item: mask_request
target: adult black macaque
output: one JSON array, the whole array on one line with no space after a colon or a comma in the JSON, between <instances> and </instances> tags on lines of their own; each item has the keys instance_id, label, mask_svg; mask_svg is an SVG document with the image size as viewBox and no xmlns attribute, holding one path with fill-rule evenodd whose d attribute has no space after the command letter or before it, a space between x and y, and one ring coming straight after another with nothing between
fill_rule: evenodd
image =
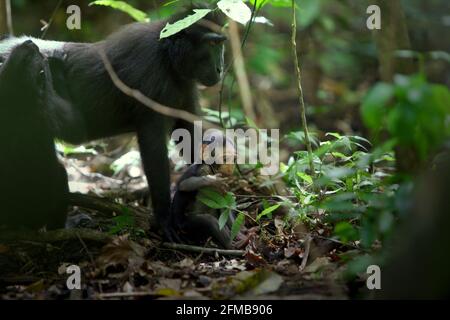
<instances>
[{"instance_id":1,"label":"adult black macaque","mask_svg":"<svg viewBox=\"0 0 450 320\"><path fill-rule=\"evenodd\" d=\"M167 134L172 124L171 120L148 109L116 88L106 70L98 50L104 50L119 78L130 87L139 91L161 104L197 113L197 97L196 82L206 86L212 86L220 80L223 68L223 43L226 38L222 35L213 32L202 24L198 23L168 38L159 40L160 32L168 21L161 21L152 23L134 23L126 26L103 41L95 43L68 43L49 41L33 40L44 54L48 57L56 91L60 95L71 103L70 111L60 107L50 111L50 115L54 120L56 132L55 136L70 143L77 144L96 139L133 131L137 133L145 173L149 184L153 208L157 218L169 240L176 240L176 235L169 214L170 201L169 180L169 164L167 154ZM11 47L26 40L26 37L8 39L0 43L0 55L6 56ZM176 121L175 127L188 129L193 136L193 125L182 121ZM204 19L214 21L218 20L211 14Z\"/></svg>"},{"instance_id":2,"label":"adult black macaque","mask_svg":"<svg viewBox=\"0 0 450 320\"><path fill-rule=\"evenodd\" d=\"M0 226L6 226L15 228L26 227L36 229L44 227L51 229L64 227L66 221L68 185L66 172L57 159L54 143L46 107L56 103L62 107L64 103L54 92L48 64L36 45L30 41L26 41L13 49L9 56L0 67L0 183Z\"/></svg>"}]
</instances>

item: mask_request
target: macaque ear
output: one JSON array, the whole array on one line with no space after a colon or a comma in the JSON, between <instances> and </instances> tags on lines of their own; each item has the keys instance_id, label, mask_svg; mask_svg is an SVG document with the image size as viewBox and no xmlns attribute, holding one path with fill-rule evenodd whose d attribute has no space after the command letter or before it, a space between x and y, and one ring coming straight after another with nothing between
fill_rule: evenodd
<instances>
[{"instance_id":1,"label":"macaque ear","mask_svg":"<svg viewBox=\"0 0 450 320\"><path fill-rule=\"evenodd\" d=\"M207 42L211 42L215 44L220 44L227 40L227 37L223 35L216 33L211 32L209 33L205 33L202 37L202 41Z\"/></svg>"}]
</instances>

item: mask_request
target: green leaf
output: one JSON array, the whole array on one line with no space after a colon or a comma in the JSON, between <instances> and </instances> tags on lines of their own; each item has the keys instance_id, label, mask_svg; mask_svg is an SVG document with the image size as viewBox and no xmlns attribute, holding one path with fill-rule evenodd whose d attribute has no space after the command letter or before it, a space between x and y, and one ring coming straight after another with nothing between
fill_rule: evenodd
<instances>
[{"instance_id":1,"label":"green leaf","mask_svg":"<svg viewBox=\"0 0 450 320\"><path fill-rule=\"evenodd\" d=\"M127 3L122 1L108 0L100 0L89 3L89 6L96 5L105 6L110 7L114 9L119 10L126 13L132 17L134 19L139 22L148 22L150 21L147 14L144 12L135 8Z\"/></svg>"},{"instance_id":2,"label":"green leaf","mask_svg":"<svg viewBox=\"0 0 450 320\"><path fill-rule=\"evenodd\" d=\"M227 203L227 207L230 208L235 208L236 206L236 202L234 194L228 191L224 197L225 202Z\"/></svg>"},{"instance_id":3,"label":"green leaf","mask_svg":"<svg viewBox=\"0 0 450 320\"><path fill-rule=\"evenodd\" d=\"M257 125L251 118L247 117L245 117L247 124L250 128L253 128L259 131L259 129Z\"/></svg>"},{"instance_id":4,"label":"green leaf","mask_svg":"<svg viewBox=\"0 0 450 320\"><path fill-rule=\"evenodd\" d=\"M213 200L206 198L204 198L200 196L199 195L197 199L207 206L214 209L221 209L224 207Z\"/></svg>"},{"instance_id":5,"label":"green leaf","mask_svg":"<svg viewBox=\"0 0 450 320\"><path fill-rule=\"evenodd\" d=\"M275 210L279 208L281 204L277 204L267 208L260 213L257 217L256 220L258 221L263 217L271 213Z\"/></svg>"},{"instance_id":6,"label":"green leaf","mask_svg":"<svg viewBox=\"0 0 450 320\"><path fill-rule=\"evenodd\" d=\"M351 136L351 138L355 140L359 140L365 142L370 145L372 145L370 141L368 139L358 136Z\"/></svg>"},{"instance_id":7,"label":"green leaf","mask_svg":"<svg viewBox=\"0 0 450 320\"><path fill-rule=\"evenodd\" d=\"M347 156L340 152L331 152L332 156L336 158L341 158L339 159L346 160L346 161L352 158L349 156Z\"/></svg>"},{"instance_id":8,"label":"green leaf","mask_svg":"<svg viewBox=\"0 0 450 320\"><path fill-rule=\"evenodd\" d=\"M305 143L305 135L303 131L298 131L294 132L290 132L287 136L287 138L291 139L296 140L302 143ZM319 145L319 141L315 132L310 132L309 135L310 142L315 146L317 146Z\"/></svg>"},{"instance_id":9,"label":"green leaf","mask_svg":"<svg viewBox=\"0 0 450 320\"><path fill-rule=\"evenodd\" d=\"M254 7L256 1L257 1L257 7L258 9L268 4L275 7L291 7L292 3L292 0L250 0L251 1L249 1L253 8L253 5Z\"/></svg>"},{"instance_id":10,"label":"green leaf","mask_svg":"<svg viewBox=\"0 0 450 320\"><path fill-rule=\"evenodd\" d=\"M346 243L350 241L354 241L358 239L358 232L350 223L346 222L339 222L335 227L334 232L340 239L342 242Z\"/></svg>"},{"instance_id":11,"label":"green leaf","mask_svg":"<svg viewBox=\"0 0 450 320\"><path fill-rule=\"evenodd\" d=\"M297 176L299 177L307 183L310 184L314 183L313 182L313 180L311 176L303 172L297 172Z\"/></svg>"},{"instance_id":12,"label":"green leaf","mask_svg":"<svg viewBox=\"0 0 450 320\"><path fill-rule=\"evenodd\" d=\"M341 193L334 196L332 196L325 200L320 206L322 208L331 212L353 212L357 211L358 207L353 203L353 201L356 197L355 193L350 192L346 192L348 193Z\"/></svg>"},{"instance_id":13,"label":"green leaf","mask_svg":"<svg viewBox=\"0 0 450 320\"><path fill-rule=\"evenodd\" d=\"M385 108L387 102L393 97L394 91L392 85L385 83L377 83L369 92L365 98L362 105L362 117L365 124L371 129L375 130L379 129L382 124L383 119L386 111Z\"/></svg>"},{"instance_id":14,"label":"green leaf","mask_svg":"<svg viewBox=\"0 0 450 320\"><path fill-rule=\"evenodd\" d=\"M342 136L338 133L332 132L328 132L324 135L326 136L330 136L334 137L338 140L342 138Z\"/></svg>"},{"instance_id":15,"label":"green leaf","mask_svg":"<svg viewBox=\"0 0 450 320\"><path fill-rule=\"evenodd\" d=\"M341 143L349 150L347 151L352 151L352 145L350 139L346 136L342 137L339 141Z\"/></svg>"},{"instance_id":16,"label":"green leaf","mask_svg":"<svg viewBox=\"0 0 450 320\"><path fill-rule=\"evenodd\" d=\"M232 226L231 235L231 239L234 239L239 232L241 228L244 223L245 219L245 215L243 213L239 213L239 214L234 222Z\"/></svg>"},{"instance_id":17,"label":"green leaf","mask_svg":"<svg viewBox=\"0 0 450 320\"><path fill-rule=\"evenodd\" d=\"M307 27L317 21L317 19L321 17L321 13L322 4L320 0L302 0L299 6L299 8L297 12L298 16L298 22L301 27Z\"/></svg>"},{"instance_id":18,"label":"green leaf","mask_svg":"<svg viewBox=\"0 0 450 320\"><path fill-rule=\"evenodd\" d=\"M232 211L228 209L221 213L218 223L219 223L219 229L222 230L226 224L229 218L231 212Z\"/></svg>"},{"instance_id":19,"label":"green leaf","mask_svg":"<svg viewBox=\"0 0 450 320\"><path fill-rule=\"evenodd\" d=\"M329 169L328 169L324 172L324 176L331 180L338 179L346 178L351 175L354 174L355 171L353 169L345 167L333 167Z\"/></svg>"},{"instance_id":20,"label":"green leaf","mask_svg":"<svg viewBox=\"0 0 450 320\"><path fill-rule=\"evenodd\" d=\"M161 32L160 35L160 39L166 38L171 36L189 27L200 20L204 18L207 14L211 12L211 10L209 9L194 9L194 14L187 16L187 17L172 24L168 23L167 24Z\"/></svg>"},{"instance_id":21,"label":"green leaf","mask_svg":"<svg viewBox=\"0 0 450 320\"><path fill-rule=\"evenodd\" d=\"M252 13L249 7L241 0L221 0L216 4L222 12L230 18L235 21L245 25L250 21Z\"/></svg>"},{"instance_id":22,"label":"green leaf","mask_svg":"<svg viewBox=\"0 0 450 320\"><path fill-rule=\"evenodd\" d=\"M207 206L214 209L220 209L227 208L228 206L228 202L226 198L225 198L219 193L211 189L205 188L200 190L199 194L197 195L197 199Z\"/></svg>"},{"instance_id":23,"label":"green leaf","mask_svg":"<svg viewBox=\"0 0 450 320\"><path fill-rule=\"evenodd\" d=\"M111 219L116 224L110 228L108 232L109 234L114 235L112 234L117 234L127 229L133 228L135 225L135 221L133 216L128 212L127 208L124 208L123 213Z\"/></svg>"},{"instance_id":24,"label":"green leaf","mask_svg":"<svg viewBox=\"0 0 450 320\"><path fill-rule=\"evenodd\" d=\"M62 143L57 143L57 150L63 152L65 156L67 156L75 154L97 155L99 153L93 148L87 148L84 146L73 147L73 146L66 145Z\"/></svg>"}]
</instances>

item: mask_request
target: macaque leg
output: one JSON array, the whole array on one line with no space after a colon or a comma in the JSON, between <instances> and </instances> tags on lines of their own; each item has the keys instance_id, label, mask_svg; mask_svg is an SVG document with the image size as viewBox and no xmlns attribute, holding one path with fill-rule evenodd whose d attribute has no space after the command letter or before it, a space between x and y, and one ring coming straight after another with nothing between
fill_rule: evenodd
<instances>
[{"instance_id":1,"label":"macaque leg","mask_svg":"<svg viewBox=\"0 0 450 320\"><path fill-rule=\"evenodd\" d=\"M209 238L212 238L215 243L221 247L227 249L231 249L231 238L229 230L226 226L220 231L217 218L207 214L200 214L198 215L190 215L186 217L183 229L189 234L186 236L194 241L205 241Z\"/></svg>"}]
</instances>

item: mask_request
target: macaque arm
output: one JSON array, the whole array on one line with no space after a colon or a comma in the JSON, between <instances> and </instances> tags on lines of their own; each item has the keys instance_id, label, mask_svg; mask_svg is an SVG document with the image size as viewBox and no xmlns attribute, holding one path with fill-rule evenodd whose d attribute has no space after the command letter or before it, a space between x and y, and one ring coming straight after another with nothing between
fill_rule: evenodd
<instances>
[{"instance_id":1,"label":"macaque arm","mask_svg":"<svg viewBox=\"0 0 450 320\"><path fill-rule=\"evenodd\" d=\"M213 185L218 181L217 177L210 175L206 176L202 176L198 177L194 176L186 179L180 182L179 185L179 189L180 191L189 192L198 190L204 187L212 186Z\"/></svg>"}]
</instances>

